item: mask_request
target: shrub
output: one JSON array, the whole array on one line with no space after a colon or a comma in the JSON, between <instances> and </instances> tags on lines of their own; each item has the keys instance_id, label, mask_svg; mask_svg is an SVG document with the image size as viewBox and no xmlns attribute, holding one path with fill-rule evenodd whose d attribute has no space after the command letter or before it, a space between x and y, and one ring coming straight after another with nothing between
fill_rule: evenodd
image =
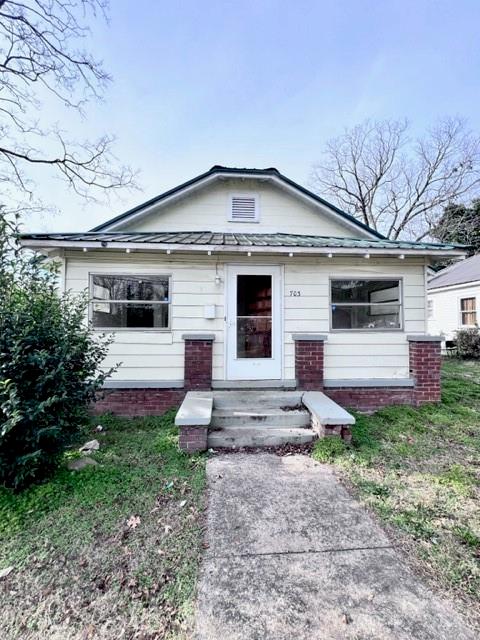
<instances>
[{"instance_id":1,"label":"shrub","mask_svg":"<svg viewBox=\"0 0 480 640\"><path fill-rule=\"evenodd\" d=\"M332 436L328 436L318 440L315 444L312 454L312 457L319 462L332 462L336 459L344 454L346 450L346 446L344 442L340 437Z\"/></svg>"},{"instance_id":2,"label":"shrub","mask_svg":"<svg viewBox=\"0 0 480 640\"><path fill-rule=\"evenodd\" d=\"M463 358L480 358L480 329L477 327L469 329L463 329L456 332L456 338L458 355Z\"/></svg>"},{"instance_id":3,"label":"shrub","mask_svg":"<svg viewBox=\"0 0 480 640\"><path fill-rule=\"evenodd\" d=\"M37 256L24 256L15 245L15 228L0 210L0 289L2 293L0 301L0 483L18 489L49 475L57 465L62 451L77 438L88 417L88 406L110 372L99 372L99 366L107 352L110 340L103 337L96 339L85 321L86 297L69 294L58 295L55 269Z\"/></svg>"}]
</instances>

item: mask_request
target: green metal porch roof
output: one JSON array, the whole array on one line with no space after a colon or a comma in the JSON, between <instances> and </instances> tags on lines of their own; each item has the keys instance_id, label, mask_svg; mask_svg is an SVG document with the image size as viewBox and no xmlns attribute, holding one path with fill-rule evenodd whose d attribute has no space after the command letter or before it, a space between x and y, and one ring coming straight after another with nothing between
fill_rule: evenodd
<instances>
[{"instance_id":1,"label":"green metal porch roof","mask_svg":"<svg viewBox=\"0 0 480 640\"><path fill-rule=\"evenodd\" d=\"M33 233L20 235L23 246L42 246L42 241L47 246L65 246L69 244L98 244L99 248L109 246L113 248L116 244L175 245L230 247L257 247L316 248L325 249L332 248L357 249L418 250L431 252L462 251L466 248L462 245L433 243L429 242L413 242L402 240L372 239L363 239L323 236L276 233L224 233L208 231L184 231L180 232L137 232L133 233L111 232L63 233Z\"/></svg>"}]
</instances>

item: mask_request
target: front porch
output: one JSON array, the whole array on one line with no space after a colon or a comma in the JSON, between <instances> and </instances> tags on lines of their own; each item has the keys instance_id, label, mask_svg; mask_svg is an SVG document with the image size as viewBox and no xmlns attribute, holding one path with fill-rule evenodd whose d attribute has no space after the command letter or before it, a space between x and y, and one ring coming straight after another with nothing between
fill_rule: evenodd
<instances>
[{"instance_id":1,"label":"front porch","mask_svg":"<svg viewBox=\"0 0 480 640\"><path fill-rule=\"evenodd\" d=\"M117 415L132 416L157 415L181 403L189 391L244 391L275 390L279 392L291 391L299 396L306 391L322 392L332 400L340 405L363 412L372 412L389 405L399 404L416 406L440 400L441 337L425 335L407 335L410 377L406 378L371 378L367 379L349 378L333 380L326 378L324 362L328 336L320 334L293 334L295 353L295 378L286 380L212 380L213 345L215 334L183 334L184 345L184 381L171 382L115 381L108 382L93 408L94 412L99 414L109 411Z\"/></svg>"},{"instance_id":2,"label":"front porch","mask_svg":"<svg viewBox=\"0 0 480 640\"><path fill-rule=\"evenodd\" d=\"M192 391L188 392L176 417L175 422L180 431L180 447L187 452L203 451L207 449L236 449L248 447L276 447L288 444L307 444L319 437L336 435L347 441L351 438L350 428L355 422L354 417L320 391L309 391L304 392L275 390L251 391Z\"/></svg>"}]
</instances>

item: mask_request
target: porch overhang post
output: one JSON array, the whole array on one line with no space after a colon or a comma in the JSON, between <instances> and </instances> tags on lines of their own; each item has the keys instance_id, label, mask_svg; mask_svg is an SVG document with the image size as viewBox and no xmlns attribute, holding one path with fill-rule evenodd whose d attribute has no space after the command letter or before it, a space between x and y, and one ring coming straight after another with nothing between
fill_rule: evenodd
<instances>
[{"instance_id":1,"label":"porch overhang post","mask_svg":"<svg viewBox=\"0 0 480 640\"><path fill-rule=\"evenodd\" d=\"M212 385L212 361L214 334L183 334L182 337L185 343L184 378L184 386L185 390L210 390Z\"/></svg>"},{"instance_id":2,"label":"porch overhang post","mask_svg":"<svg viewBox=\"0 0 480 640\"><path fill-rule=\"evenodd\" d=\"M441 401L441 344L442 340L441 336L419 335L407 335L407 339L409 343L409 359L410 375L414 378L415 382L414 391L414 401L417 406L423 404L437 402Z\"/></svg>"},{"instance_id":3,"label":"porch overhang post","mask_svg":"<svg viewBox=\"0 0 480 640\"><path fill-rule=\"evenodd\" d=\"M324 371L324 344L329 336L321 334L293 334L292 337L295 343L295 373L297 384L297 388L303 390L323 390Z\"/></svg>"}]
</instances>

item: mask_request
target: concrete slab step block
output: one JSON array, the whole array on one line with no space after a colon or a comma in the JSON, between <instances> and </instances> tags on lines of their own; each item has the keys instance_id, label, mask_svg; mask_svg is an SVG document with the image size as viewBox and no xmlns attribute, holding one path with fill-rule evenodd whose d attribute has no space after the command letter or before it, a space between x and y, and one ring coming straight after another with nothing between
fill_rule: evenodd
<instances>
[{"instance_id":1,"label":"concrete slab step block","mask_svg":"<svg viewBox=\"0 0 480 640\"><path fill-rule=\"evenodd\" d=\"M272 446L280 446L286 444L305 444L311 442L315 439L316 435L312 429L298 428L273 427L268 429L262 428L253 429L252 428L230 428L209 432L208 437L208 448L215 448L265 447Z\"/></svg>"},{"instance_id":2,"label":"concrete slab step block","mask_svg":"<svg viewBox=\"0 0 480 640\"><path fill-rule=\"evenodd\" d=\"M231 427L249 427L253 428L257 427L270 428L274 426L299 427L310 427L311 423L311 417L309 412L305 410L283 410L280 408L255 408L251 409L243 408L228 408L224 409L215 409L212 414L211 427L216 428L220 427L224 428Z\"/></svg>"}]
</instances>

